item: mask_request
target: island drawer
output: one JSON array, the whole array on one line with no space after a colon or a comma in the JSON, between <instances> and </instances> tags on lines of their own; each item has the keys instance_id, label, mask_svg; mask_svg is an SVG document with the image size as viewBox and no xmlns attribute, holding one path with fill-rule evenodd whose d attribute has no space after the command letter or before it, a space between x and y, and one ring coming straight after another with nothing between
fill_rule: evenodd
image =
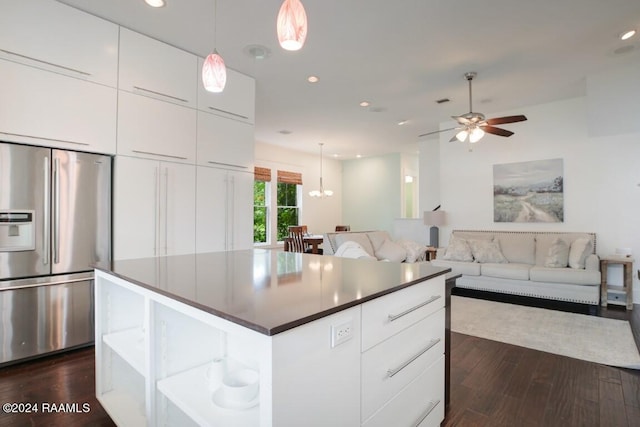
<instances>
[{"instance_id":1,"label":"island drawer","mask_svg":"<svg viewBox=\"0 0 640 427\"><path fill-rule=\"evenodd\" d=\"M362 374L361 378L362 402L362 419L367 419L388 401L397 394L444 354L444 338L445 310L441 309L362 354Z\"/></svg>"},{"instance_id":2,"label":"island drawer","mask_svg":"<svg viewBox=\"0 0 640 427\"><path fill-rule=\"evenodd\" d=\"M362 304L362 348L363 352L440 309L445 306L445 283L444 276L439 276Z\"/></svg>"},{"instance_id":3,"label":"island drawer","mask_svg":"<svg viewBox=\"0 0 640 427\"><path fill-rule=\"evenodd\" d=\"M434 426L439 426L444 417L444 389L442 385L444 381L444 356L442 356L430 366L398 394L377 412L363 423L364 427L413 426L427 427Z\"/></svg>"}]
</instances>

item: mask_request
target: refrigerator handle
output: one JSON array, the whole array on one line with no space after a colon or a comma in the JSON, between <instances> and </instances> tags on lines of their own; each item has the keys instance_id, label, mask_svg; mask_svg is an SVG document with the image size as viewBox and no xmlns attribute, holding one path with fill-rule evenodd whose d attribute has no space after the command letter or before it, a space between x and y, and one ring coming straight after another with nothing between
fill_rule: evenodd
<instances>
[{"instance_id":1,"label":"refrigerator handle","mask_svg":"<svg viewBox=\"0 0 640 427\"><path fill-rule=\"evenodd\" d=\"M165 192L164 197L165 195L164 206L165 213L164 220L164 256L168 255L168 206L169 178L169 168L165 166Z\"/></svg>"},{"instance_id":2,"label":"refrigerator handle","mask_svg":"<svg viewBox=\"0 0 640 427\"><path fill-rule=\"evenodd\" d=\"M154 202L154 247L153 252L155 256L159 255L158 250L158 234L159 212L159 205L158 207L159 199L159 166L156 166L154 170L155 185Z\"/></svg>"},{"instance_id":3,"label":"refrigerator handle","mask_svg":"<svg viewBox=\"0 0 640 427\"><path fill-rule=\"evenodd\" d=\"M55 264L59 263L59 246L60 206L60 159L56 158L54 161L54 186L53 199L54 203L53 222L53 246L54 252L53 261Z\"/></svg>"},{"instance_id":4,"label":"refrigerator handle","mask_svg":"<svg viewBox=\"0 0 640 427\"><path fill-rule=\"evenodd\" d=\"M43 264L46 265L49 263L49 254L50 250L49 243L50 241L49 237L50 233L50 185L50 160L47 155L44 159L44 193L43 226Z\"/></svg>"}]
</instances>

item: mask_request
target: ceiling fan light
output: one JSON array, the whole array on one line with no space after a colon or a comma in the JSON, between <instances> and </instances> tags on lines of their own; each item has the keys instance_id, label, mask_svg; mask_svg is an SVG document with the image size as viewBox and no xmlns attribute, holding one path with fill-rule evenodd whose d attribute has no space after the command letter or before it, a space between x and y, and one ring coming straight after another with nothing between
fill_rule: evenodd
<instances>
[{"instance_id":1,"label":"ceiling fan light","mask_svg":"<svg viewBox=\"0 0 640 427\"><path fill-rule=\"evenodd\" d=\"M458 141L463 142L465 141L469 133L466 129L461 131L456 134L456 139L457 137Z\"/></svg>"},{"instance_id":2,"label":"ceiling fan light","mask_svg":"<svg viewBox=\"0 0 640 427\"><path fill-rule=\"evenodd\" d=\"M300 0L285 0L281 6L277 19L277 30L278 40L282 48L286 50L295 51L301 49L306 39L307 31L307 19L305 10Z\"/></svg>"},{"instance_id":3,"label":"ceiling fan light","mask_svg":"<svg viewBox=\"0 0 640 427\"><path fill-rule=\"evenodd\" d=\"M215 49L213 53L208 55L204 62L202 70L202 79L205 89L210 92L219 93L224 90L226 83L226 67L223 59Z\"/></svg>"},{"instance_id":4,"label":"ceiling fan light","mask_svg":"<svg viewBox=\"0 0 640 427\"><path fill-rule=\"evenodd\" d=\"M312 190L314 191L310 191L309 194L310 197L315 197L315 198L323 196L321 192L317 190Z\"/></svg>"},{"instance_id":5,"label":"ceiling fan light","mask_svg":"<svg viewBox=\"0 0 640 427\"><path fill-rule=\"evenodd\" d=\"M335 193L331 190L324 190L324 195L328 197L332 196Z\"/></svg>"},{"instance_id":6,"label":"ceiling fan light","mask_svg":"<svg viewBox=\"0 0 640 427\"><path fill-rule=\"evenodd\" d=\"M471 131L469 138L471 143L475 143L479 141L485 134L485 133L481 128L477 127Z\"/></svg>"}]
</instances>

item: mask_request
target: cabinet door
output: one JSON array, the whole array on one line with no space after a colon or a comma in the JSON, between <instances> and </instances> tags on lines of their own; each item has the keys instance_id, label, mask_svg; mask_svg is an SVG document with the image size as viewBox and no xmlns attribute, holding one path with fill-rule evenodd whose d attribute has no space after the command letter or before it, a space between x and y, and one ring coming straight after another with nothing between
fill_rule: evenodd
<instances>
[{"instance_id":1,"label":"cabinet door","mask_svg":"<svg viewBox=\"0 0 640 427\"><path fill-rule=\"evenodd\" d=\"M159 241L159 219L158 215L160 200L159 184L160 180L160 165L157 161L119 156L115 158L114 174L113 215L114 224L113 229L114 260L148 257L153 257L158 253Z\"/></svg>"},{"instance_id":2,"label":"cabinet door","mask_svg":"<svg viewBox=\"0 0 640 427\"><path fill-rule=\"evenodd\" d=\"M109 22L52 0L0 0L0 57L78 78L96 82L113 87L117 87L118 26Z\"/></svg>"},{"instance_id":3,"label":"cabinet door","mask_svg":"<svg viewBox=\"0 0 640 427\"><path fill-rule=\"evenodd\" d=\"M254 177L252 173L242 172L230 172L229 173L228 185L230 185L230 198L233 203L229 205L230 211L228 215L229 221L228 226L231 231L228 247L229 250L251 249L253 245L253 189Z\"/></svg>"},{"instance_id":4,"label":"cabinet door","mask_svg":"<svg viewBox=\"0 0 640 427\"><path fill-rule=\"evenodd\" d=\"M216 113L231 118L253 124L255 121L255 80L250 77L233 70L227 68L227 81L224 91L220 93L207 92L200 80L198 84L198 109L211 113ZM203 58L198 58L198 70L201 70L204 62Z\"/></svg>"},{"instance_id":5,"label":"cabinet door","mask_svg":"<svg viewBox=\"0 0 640 427\"><path fill-rule=\"evenodd\" d=\"M0 59L0 129L3 140L78 150L113 154L115 150L115 141L117 93L115 89Z\"/></svg>"},{"instance_id":6,"label":"cabinet door","mask_svg":"<svg viewBox=\"0 0 640 427\"><path fill-rule=\"evenodd\" d=\"M229 196L227 182L227 171L219 169L197 166L196 221L196 253L222 251L227 250L227 243L229 239L227 225Z\"/></svg>"},{"instance_id":7,"label":"cabinet door","mask_svg":"<svg viewBox=\"0 0 640 427\"><path fill-rule=\"evenodd\" d=\"M194 55L148 37L123 28L120 29L120 51L119 88L121 89L185 106L196 107L197 64L197 57Z\"/></svg>"},{"instance_id":8,"label":"cabinet door","mask_svg":"<svg viewBox=\"0 0 640 427\"><path fill-rule=\"evenodd\" d=\"M238 168L250 171L253 165L254 153L254 126L249 124L198 111L197 124L197 163L206 166L217 166Z\"/></svg>"},{"instance_id":9,"label":"cabinet door","mask_svg":"<svg viewBox=\"0 0 640 427\"><path fill-rule=\"evenodd\" d=\"M166 160L184 163L195 163L196 119L196 111L192 109L122 91L119 91L118 110L118 154L140 157L154 158L160 160Z\"/></svg>"},{"instance_id":10,"label":"cabinet door","mask_svg":"<svg viewBox=\"0 0 640 427\"><path fill-rule=\"evenodd\" d=\"M192 254L195 249L195 212L196 166L162 162L161 167L161 196L165 199L161 203L161 216L160 225L165 228L161 232L163 247L160 253L164 255Z\"/></svg>"}]
</instances>

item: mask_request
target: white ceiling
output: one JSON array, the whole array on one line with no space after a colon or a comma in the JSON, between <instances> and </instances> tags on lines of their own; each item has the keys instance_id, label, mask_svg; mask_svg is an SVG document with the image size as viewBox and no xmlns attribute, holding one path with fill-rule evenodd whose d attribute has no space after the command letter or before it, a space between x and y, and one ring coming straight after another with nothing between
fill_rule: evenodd
<instances>
[{"instance_id":1,"label":"white ceiling","mask_svg":"<svg viewBox=\"0 0 640 427\"><path fill-rule=\"evenodd\" d=\"M319 141L325 143L325 155L339 154L341 159L395 152L411 152L417 149L418 135L435 130L451 116L469 112L465 71L478 71L478 77L474 81L474 109L492 118L498 112L585 94L585 76L601 69L634 60L640 55L640 35L623 42L617 36L628 28L640 29L640 1L632 0L303 0L309 23L307 42L299 52L283 51L278 44L275 31L276 16L282 0L218 0L217 37L216 47L229 67L256 78L256 140L317 154ZM203 57L213 50L214 26L214 0L167 0L167 7L152 9L141 0L58 0ZM269 59L257 60L242 52L247 45L264 45L272 51ZM321 79L316 85L307 83L306 78L313 74ZM437 105L435 99L451 98L449 103ZM357 105L364 99L372 105L366 109ZM503 126L517 133L518 123ZM397 126L399 120L408 120L408 124ZM280 134L281 129L291 131L289 135ZM619 48L627 53L613 54Z\"/></svg>"}]
</instances>

